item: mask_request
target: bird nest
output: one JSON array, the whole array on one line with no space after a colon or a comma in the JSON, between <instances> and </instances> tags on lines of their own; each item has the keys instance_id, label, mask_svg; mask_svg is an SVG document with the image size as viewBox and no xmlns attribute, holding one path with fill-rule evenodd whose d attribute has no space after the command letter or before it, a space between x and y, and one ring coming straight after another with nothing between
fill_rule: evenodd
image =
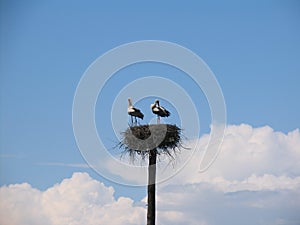
<instances>
[{"instance_id":1,"label":"bird nest","mask_svg":"<svg viewBox=\"0 0 300 225\"><path fill-rule=\"evenodd\" d=\"M126 129L126 131L122 133L124 139L120 143L119 147L124 149L124 153L129 153L130 156L134 156L137 154L142 156L142 158L149 154L149 151L154 150L156 151L158 155L162 154L166 154L172 157L172 153L176 153L182 145L181 144L181 129L175 125L165 124L152 124L149 125L132 126Z\"/></svg>"}]
</instances>

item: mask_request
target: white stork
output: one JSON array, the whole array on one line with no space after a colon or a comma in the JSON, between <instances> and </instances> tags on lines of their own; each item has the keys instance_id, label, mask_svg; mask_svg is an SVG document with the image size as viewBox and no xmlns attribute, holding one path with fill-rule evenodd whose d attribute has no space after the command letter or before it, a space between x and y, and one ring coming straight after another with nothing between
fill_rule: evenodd
<instances>
[{"instance_id":1,"label":"white stork","mask_svg":"<svg viewBox=\"0 0 300 225\"><path fill-rule=\"evenodd\" d=\"M137 117L141 119L145 118L144 117L144 114L138 109L133 106L132 103L131 99L129 97L128 100L128 109L127 111L128 113L131 117L131 122L133 125L133 116L135 119L135 124L137 124Z\"/></svg>"},{"instance_id":2,"label":"white stork","mask_svg":"<svg viewBox=\"0 0 300 225\"><path fill-rule=\"evenodd\" d=\"M157 115L157 123L160 123L160 117L166 117L170 116L170 112L163 107L159 105L159 100L155 100L154 104L151 104L151 108L153 113Z\"/></svg>"}]
</instances>

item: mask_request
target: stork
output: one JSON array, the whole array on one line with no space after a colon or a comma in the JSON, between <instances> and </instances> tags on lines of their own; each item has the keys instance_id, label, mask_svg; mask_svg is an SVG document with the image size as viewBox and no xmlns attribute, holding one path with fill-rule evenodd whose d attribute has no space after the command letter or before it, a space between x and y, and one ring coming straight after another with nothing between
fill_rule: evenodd
<instances>
[{"instance_id":1,"label":"stork","mask_svg":"<svg viewBox=\"0 0 300 225\"><path fill-rule=\"evenodd\" d=\"M144 116L144 115L139 109L135 108L132 104L132 102L130 98L128 98L128 107L127 111L128 113L131 117L131 122L133 125L133 116L135 119L135 124L137 124L137 117L143 120Z\"/></svg>"},{"instance_id":2,"label":"stork","mask_svg":"<svg viewBox=\"0 0 300 225\"><path fill-rule=\"evenodd\" d=\"M151 104L151 108L153 113L157 115L157 122L159 125L160 121L160 117L166 117L170 116L170 112L163 107L159 105L159 100L155 100L154 104Z\"/></svg>"}]
</instances>

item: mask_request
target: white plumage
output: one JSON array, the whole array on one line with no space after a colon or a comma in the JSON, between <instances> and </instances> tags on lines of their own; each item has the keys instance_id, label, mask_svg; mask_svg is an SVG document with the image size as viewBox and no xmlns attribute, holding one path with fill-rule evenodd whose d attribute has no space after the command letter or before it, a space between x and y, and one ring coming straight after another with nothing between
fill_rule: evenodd
<instances>
[{"instance_id":1,"label":"white plumage","mask_svg":"<svg viewBox=\"0 0 300 225\"><path fill-rule=\"evenodd\" d=\"M170 116L171 113L163 107L159 105L159 100L155 100L154 104L150 104L152 105L150 106L152 110L153 113L157 115L158 119L158 124L160 121L160 117L166 117Z\"/></svg>"},{"instance_id":2,"label":"white plumage","mask_svg":"<svg viewBox=\"0 0 300 225\"><path fill-rule=\"evenodd\" d=\"M137 123L137 118L143 119L144 118L144 114L138 109L134 107L130 98L128 98L128 107L127 111L128 113L131 117L131 123L133 123L133 116L135 119L135 123Z\"/></svg>"}]
</instances>

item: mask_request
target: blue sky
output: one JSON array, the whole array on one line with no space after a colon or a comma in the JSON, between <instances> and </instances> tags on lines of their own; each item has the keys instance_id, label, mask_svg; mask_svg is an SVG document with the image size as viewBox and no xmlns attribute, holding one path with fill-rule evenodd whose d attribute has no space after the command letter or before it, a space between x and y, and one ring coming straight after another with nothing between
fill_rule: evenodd
<instances>
[{"instance_id":1,"label":"blue sky","mask_svg":"<svg viewBox=\"0 0 300 225\"><path fill-rule=\"evenodd\" d=\"M248 124L254 127L270 126L276 131L286 134L300 127L299 111L300 57L300 5L298 1L235 1L187 2L180 4L169 1L163 2L148 2L132 1L128 3L113 2L107 3L93 1L89 2L51 1L1 1L0 12L0 84L1 88L0 103L0 185L6 185L26 182L41 190L45 190L76 172L87 172L93 178L115 189L115 196L127 196L137 201L145 196L146 192L144 188L127 187L113 183L103 178L91 169L68 165L85 163L77 147L72 128L72 106L75 91L79 81L90 64L100 56L111 49L126 43L143 40L162 40L176 43L190 49L204 60L214 73L222 89L226 103L228 124ZM116 140L109 123L100 126L101 115L110 120L110 108L104 107L111 105L114 97L123 86L147 73L172 79L188 90L201 114L201 135L209 132L210 114L205 96L187 79L182 79L183 73L165 65L147 63L128 67L113 76L103 91L103 100L99 100L96 105L98 132L106 132L107 147L113 147ZM152 98L137 103L145 112L148 121L151 117L151 113L147 111ZM180 123L178 115L174 111L174 116L166 120L171 123ZM165 102L165 106L175 111L169 103ZM294 171L294 176L299 176L299 171Z\"/></svg>"}]
</instances>

